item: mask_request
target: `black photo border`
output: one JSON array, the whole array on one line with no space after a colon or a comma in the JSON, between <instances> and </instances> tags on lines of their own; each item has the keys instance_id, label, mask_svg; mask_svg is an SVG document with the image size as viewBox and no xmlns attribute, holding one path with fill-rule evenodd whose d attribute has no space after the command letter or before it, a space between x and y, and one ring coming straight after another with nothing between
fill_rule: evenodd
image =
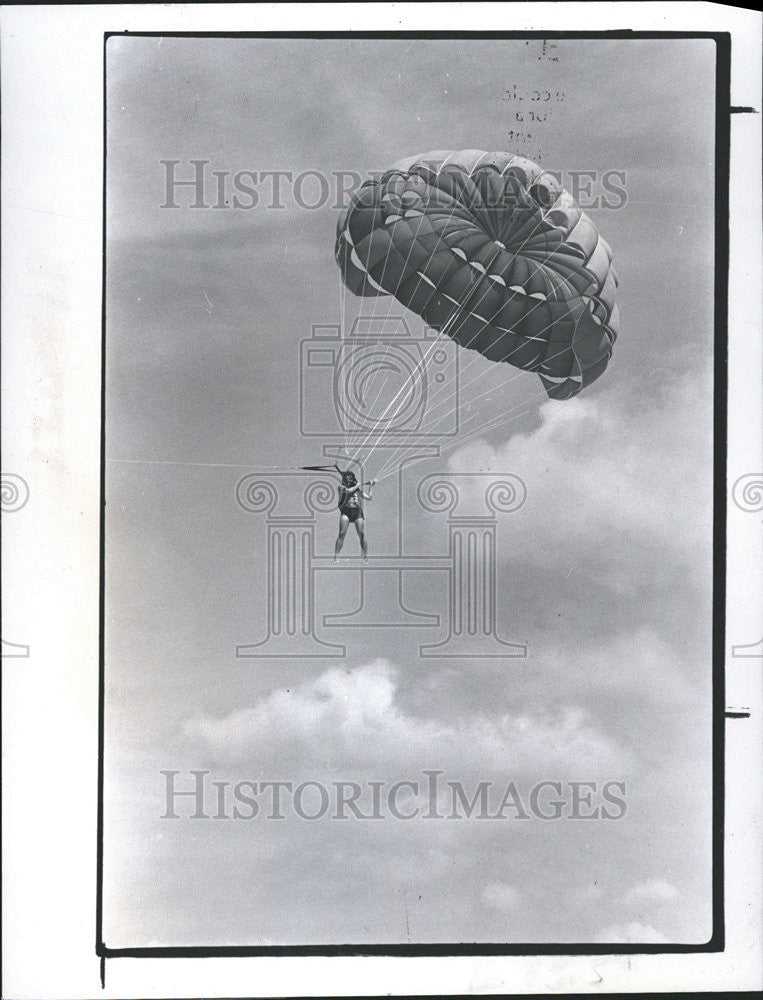
<instances>
[{"instance_id":1,"label":"black photo border","mask_svg":"<svg viewBox=\"0 0 763 1000\"><path fill-rule=\"evenodd\" d=\"M603 31L330 31L322 32L274 31L108 31L104 33L103 72L103 214L102 237L100 521L98 759L95 951L101 962L101 980L104 984L106 958L195 958L331 956L400 956L411 957L648 954L721 952L725 949L724 886L725 649L727 401L729 229L730 114L750 110L730 106L731 35L727 32L617 30ZM714 379L713 540L712 682L713 686L712 739L712 935L706 943L532 943L322 944L309 945L109 947L103 939L104 788L105 624L106 316L107 156L107 42L112 37L250 38L298 38L321 39L499 40L585 39L589 40L712 39L716 46L715 101Z\"/></svg>"}]
</instances>

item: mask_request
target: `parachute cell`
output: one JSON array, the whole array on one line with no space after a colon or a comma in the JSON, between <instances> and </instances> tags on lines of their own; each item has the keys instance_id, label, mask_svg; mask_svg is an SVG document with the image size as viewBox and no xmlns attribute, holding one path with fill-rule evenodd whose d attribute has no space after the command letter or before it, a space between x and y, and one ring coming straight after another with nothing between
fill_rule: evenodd
<instances>
[{"instance_id":1,"label":"parachute cell","mask_svg":"<svg viewBox=\"0 0 763 1000\"><path fill-rule=\"evenodd\" d=\"M401 161L380 177L363 183L338 221L335 255L345 284L356 296L390 295L423 318L428 325L494 361L537 372L549 396L568 399L599 377L607 366L618 331L618 316L614 298L617 282L610 249L594 225L554 177L529 160L506 152L462 151L433 151Z\"/></svg>"}]
</instances>

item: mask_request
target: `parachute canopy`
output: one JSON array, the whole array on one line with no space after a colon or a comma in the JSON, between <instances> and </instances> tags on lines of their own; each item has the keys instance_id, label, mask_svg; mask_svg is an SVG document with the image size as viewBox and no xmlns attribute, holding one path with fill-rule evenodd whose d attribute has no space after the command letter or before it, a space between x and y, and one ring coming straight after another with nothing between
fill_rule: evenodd
<instances>
[{"instance_id":1,"label":"parachute canopy","mask_svg":"<svg viewBox=\"0 0 763 1000\"><path fill-rule=\"evenodd\" d=\"M428 325L495 362L505 362L538 374L549 396L568 399L595 380L606 369L619 328L615 295L617 280L610 249L592 222L555 178L530 160L503 152L463 151L432 151L399 162L380 177L365 181L339 219L335 254L345 284L357 296L391 295L423 318Z\"/></svg>"}]
</instances>

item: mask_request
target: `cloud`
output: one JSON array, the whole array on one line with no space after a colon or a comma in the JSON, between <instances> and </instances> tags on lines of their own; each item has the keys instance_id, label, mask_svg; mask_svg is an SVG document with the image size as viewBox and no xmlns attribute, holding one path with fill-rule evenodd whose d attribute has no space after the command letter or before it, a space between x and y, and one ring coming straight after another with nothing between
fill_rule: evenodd
<instances>
[{"instance_id":1,"label":"cloud","mask_svg":"<svg viewBox=\"0 0 763 1000\"><path fill-rule=\"evenodd\" d=\"M595 940L601 943L668 943L670 939L650 925L634 921L627 923L608 926L598 933Z\"/></svg>"},{"instance_id":2,"label":"cloud","mask_svg":"<svg viewBox=\"0 0 763 1000\"><path fill-rule=\"evenodd\" d=\"M514 887L502 882L492 882L483 889L482 896L483 900L490 906L502 912L507 913L513 912L519 907L521 900L521 895Z\"/></svg>"},{"instance_id":3,"label":"cloud","mask_svg":"<svg viewBox=\"0 0 763 1000\"><path fill-rule=\"evenodd\" d=\"M627 894L624 901L627 906L632 907L640 906L645 903L660 903L675 899L678 895L678 890L670 883L662 879L656 878L635 884Z\"/></svg>"},{"instance_id":4,"label":"cloud","mask_svg":"<svg viewBox=\"0 0 763 1000\"><path fill-rule=\"evenodd\" d=\"M657 725L664 727L664 712L675 715L676 706L691 706L691 722L696 725L698 691L704 695L707 678L696 676L696 662L679 639L672 642L647 624L611 635L589 636L572 630L552 635L531 648L531 656L523 668L515 673L509 685L503 676L488 677L478 691L470 690L470 678L456 671L442 675L434 674L425 680L420 700L436 706L446 716L449 702L455 702L459 709L469 704L487 707L499 697L510 708L543 705L552 708L575 702L585 704L598 721L606 719L614 703L631 708L629 715L643 716L640 706L648 706Z\"/></svg>"},{"instance_id":5,"label":"cloud","mask_svg":"<svg viewBox=\"0 0 763 1000\"><path fill-rule=\"evenodd\" d=\"M510 472L523 478L529 495L522 509L503 520L511 541L498 549L514 562L520 560L553 572L575 573L578 581L588 575L617 593L630 594L640 587L674 581L677 562L690 574L704 578L709 569L712 516L711 429L709 418L711 391L708 379L686 374L646 405L610 389L593 398L583 396L561 403L549 400L540 407L541 426L529 434L518 434L499 446L480 439L459 449L449 460L450 470L459 473Z\"/></svg>"},{"instance_id":6,"label":"cloud","mask_svg":"<svg viewBox=\"0 0 763 1000\"><path fill-rule=\"evenodd\" d=\"M540 774L550 768L591 773L603 768L610 771L623 763L625 752L615 740L599 732L580 708L567 704L546 712L473 713L447 723L431 717L410 714L401 704L398 695L400 671L383 658L353 669L331 668L312 680L290 689L278 688L251 706L220 718L198 717L187 723L186 734L220 762L255 761L264 766L312 768L316 771L347 769L355 773L419 772L424 767L440 767L454 777L465 771L482 775Z\"/></svg>"}]
</instances>

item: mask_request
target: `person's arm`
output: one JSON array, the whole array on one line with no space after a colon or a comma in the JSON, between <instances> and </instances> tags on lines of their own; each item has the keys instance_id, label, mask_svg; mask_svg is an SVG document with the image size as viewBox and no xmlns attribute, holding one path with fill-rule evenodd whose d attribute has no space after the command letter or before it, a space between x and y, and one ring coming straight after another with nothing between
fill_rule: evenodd
<instances>
[{"instance_id":1,"label":"person's arm","mask_svg":"<svg viewBox=\"0 0 763 1000\"><path fill-rule=\"evenodd\" d=\"M370 491L376 483L376 480L372 479L372 480L368 481L369 488L369 493L367 494L361 490L361 496L366 500L372 500L373 498Z\"/></svg>"}]
</instances>

